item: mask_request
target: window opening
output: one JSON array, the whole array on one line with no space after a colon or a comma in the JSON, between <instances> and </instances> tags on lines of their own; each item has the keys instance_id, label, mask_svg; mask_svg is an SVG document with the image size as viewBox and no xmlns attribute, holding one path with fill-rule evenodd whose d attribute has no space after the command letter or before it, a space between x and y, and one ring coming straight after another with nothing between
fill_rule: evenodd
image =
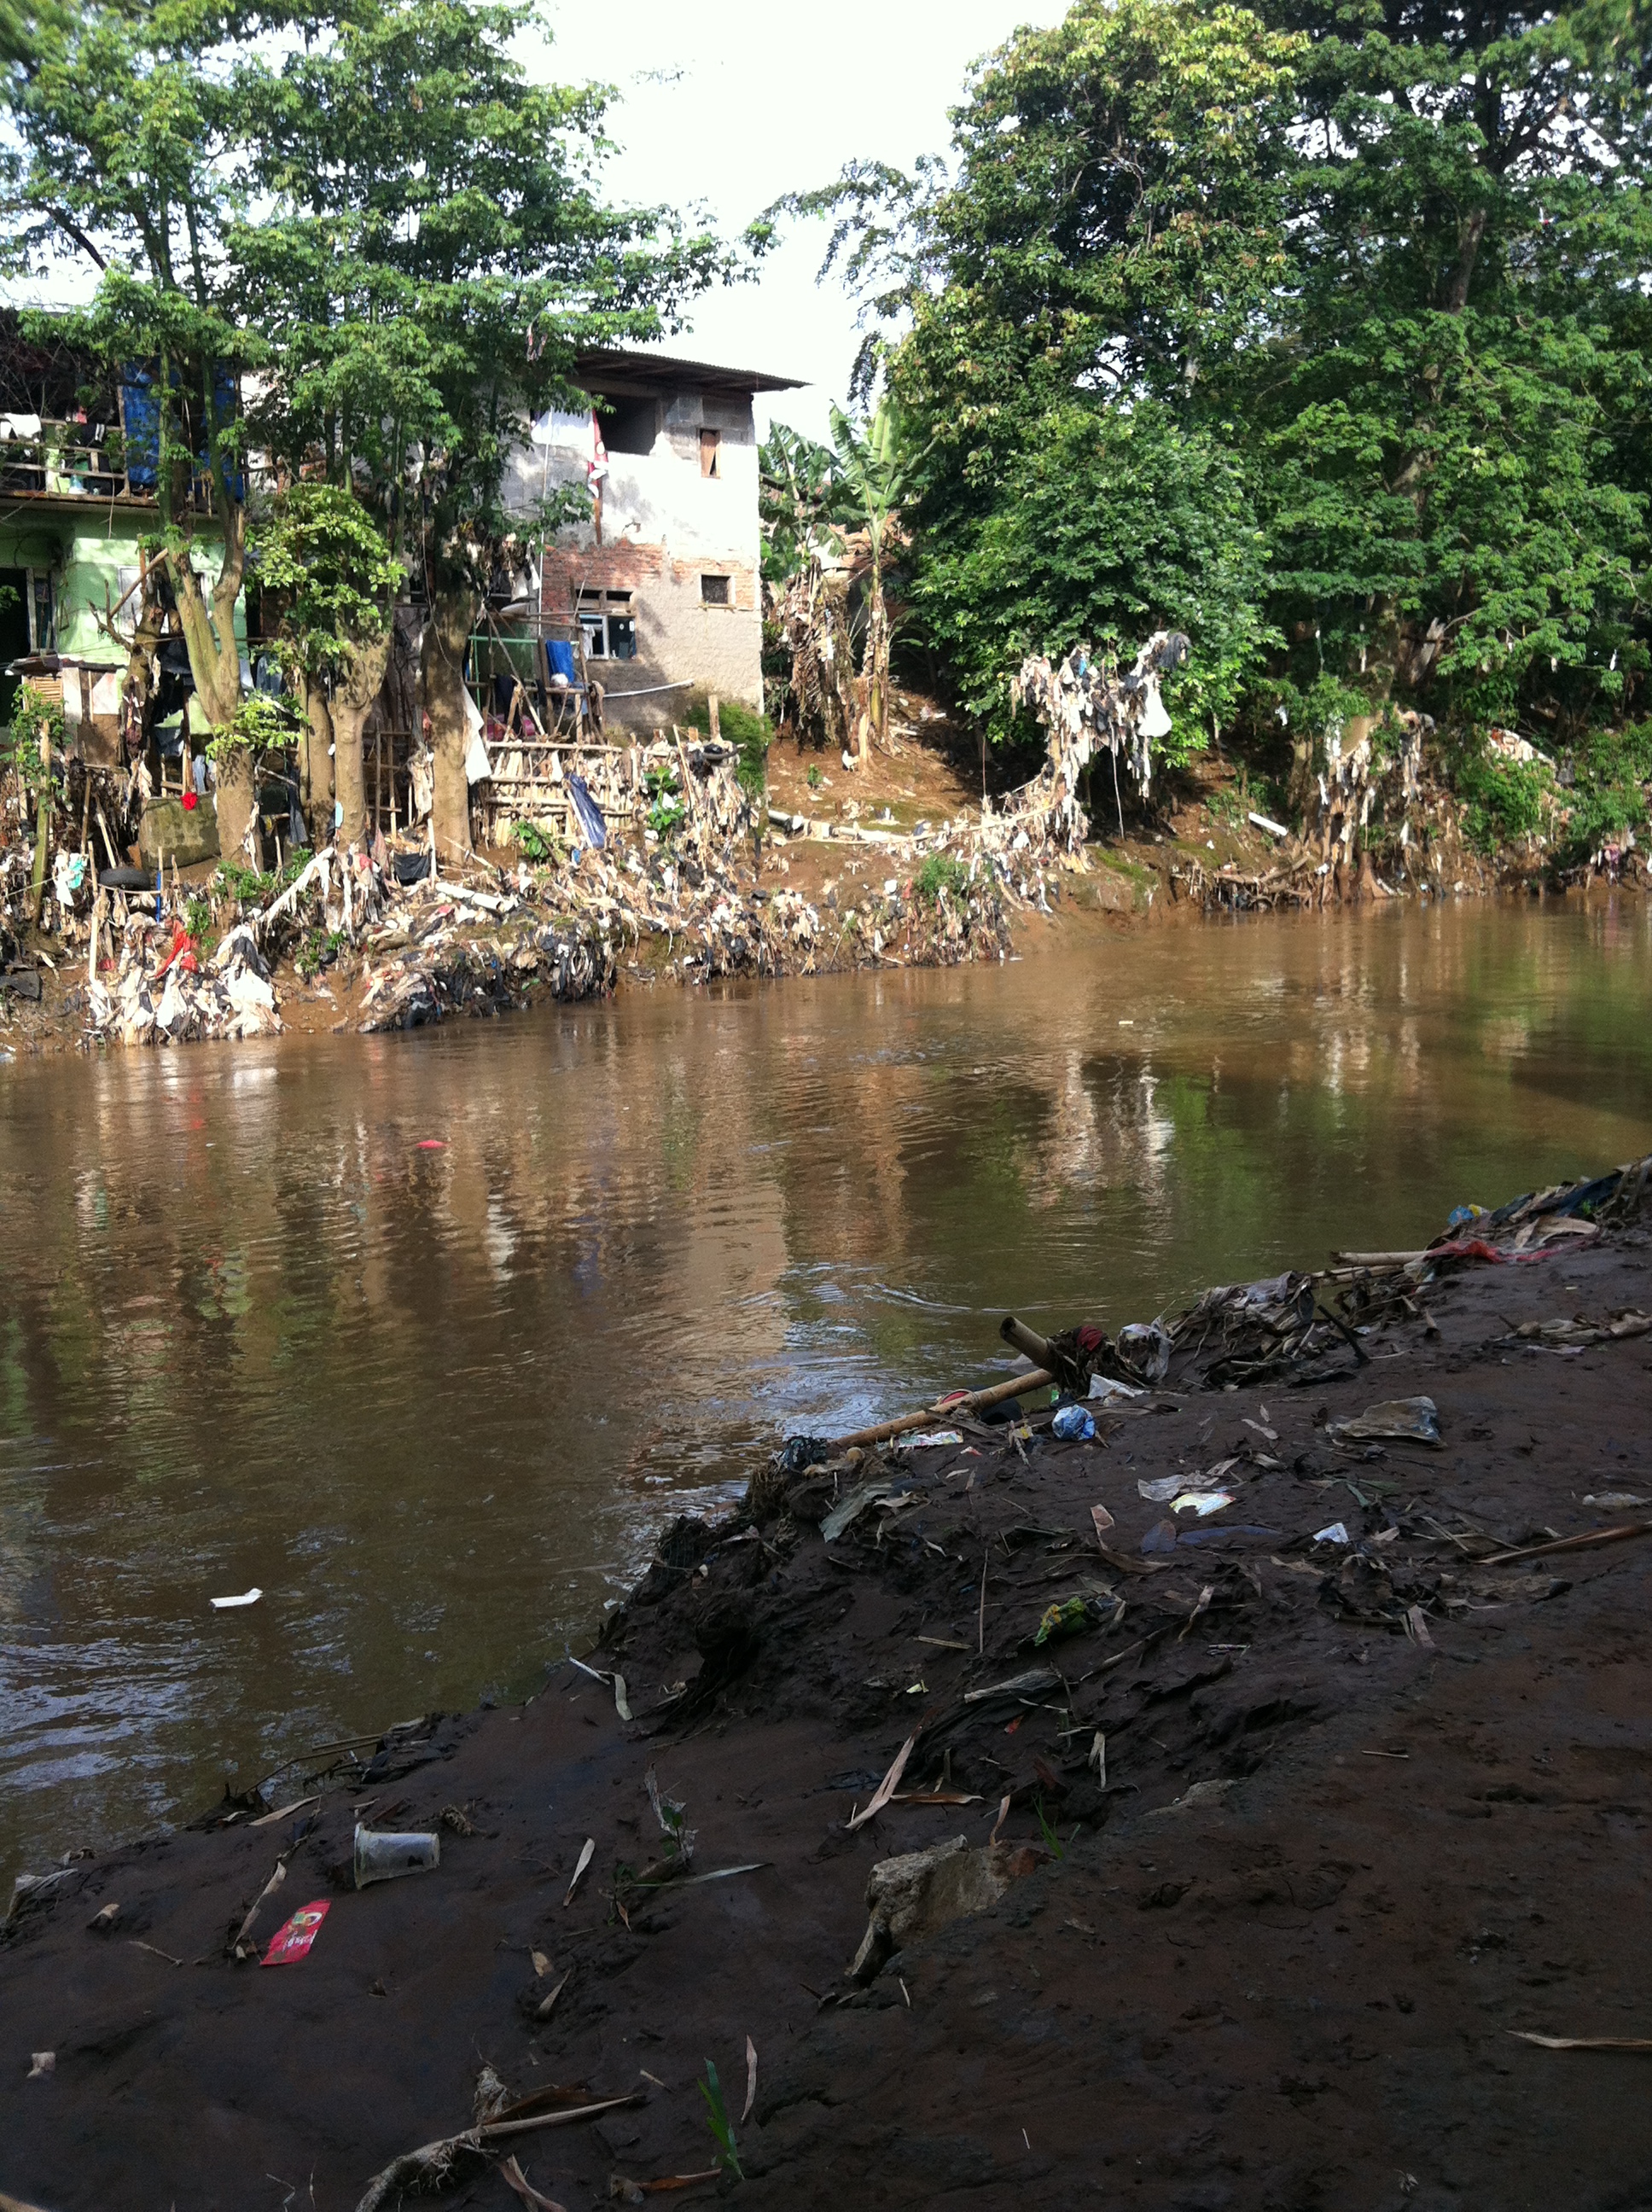
<instances>
[{"instance_id":1,"label":"window opening","mask_svg":"<svg viewBox=\"0 0 1652 2212\"><path fill-rule=\"evenodd\" d=\"M701 574L701 603L708 605L726 606L731 605L731 578L727 575Z\"/></svg>"},{"instance_id":2,"label":"window opening","mask_svg":"<svg viewBox=\"0 0 1652 2212\"><path fill-rule=\"evenodd\" d=\"M586 656L589 659L634 659L636 656L636 625L630 592L590 589L580 592L577 611L583 635Z\"/></svg>"},{"instance_id":3,"label":"window opening","mask_svg":"<svg viewBox=\"0 0 1652 2212\"><path fill-rule=\"evenodd\" d=\"M658 431L658 405L653 398L617 398L611 403L611 411L598 411L604 446L609 453L647 455L652 453Z\"/></svg>"},{"instance_id":4,"label":"window opening","mask_svg":"<svg viewBox=\"0 0 1652 2212\"><path fill-rule=\"evenodd\" d=\"M715 428L701 428L699 435L701 477L720 478L720 431Z\"/></svg>"}]
</instances>

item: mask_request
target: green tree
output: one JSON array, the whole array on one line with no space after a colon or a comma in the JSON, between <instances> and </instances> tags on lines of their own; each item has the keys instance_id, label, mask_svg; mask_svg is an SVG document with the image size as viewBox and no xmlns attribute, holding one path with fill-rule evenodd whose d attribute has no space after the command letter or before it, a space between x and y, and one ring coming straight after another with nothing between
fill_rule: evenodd
<instances>
[{"instance_id":1,"label":"green tree","mask_svg":"<svg viewBox=\"0 0 1652 2212\"><path fill-rule=\"evenodd\" d=\"M1630 704L1644 679L1649 322L1648 15L1631 0L1587 0L1546 12L1497 3L1466 12L1427 0L1081 0L1054 29L1022 32L977 70L955 115L954 159L902 174L865 164L787 206L835 220L827 257L859 292L870 323L862 384L882 376L920 453L912 568L917 610L985 712L1027 642L1068 643L1067 626L1170 619L1193 637L1192 695L1201 720L1271 722L1277 701L1335 695L1352 738L1400 703L1466 722L1520 718L1555 750ZM1296 769L1304 787L1314 760L1304 730Z\"/></svg>"},{"instance_id":2,"label":"green tree","mask_svg":"<svg viewBox=\"0 0 1652 2212\"><path fill-rule=\"evenodd\" d=\"M1008 684L1025 650L1063 651L1082 635L1139 644L1138 632L1164 625L1187 630L1194 646L1193 715L1223 722L1268 632L1256 605L1266 560L1244 467L1209 404L1211 366L1263 331L1288 263L1279 167L1291 118L1292 71L1306 40L1268 32L1244 9L1161 0L1085 1L1053 31L1022 33L981 68L955 118L956 173L929 161L908 176L863 165L823 191L794 196L787 208L835 218L828 258L859 292L873 327L859 365L863 385L882 371L914 451L913 600L932 642L948 652L966 700L1001 738L1013 727Z\"/></svg>"},{"instance_id":3,"label":"green tree","mask_svg":"<svg viewBox=\"0 0 1652 2212\"><path fill-rule=\"evenodd\" d=\"M550 34L531 6L482 0L384 0L340 20L334 35L287 56L261 122L252 169L264 199L234 238L248 317L268 336L274 365L257 417L259 439L295 466L301 460L357 493L379 518L391 553L422 575L429 607L422 665L435 756L435 830L446 853L470 847L462 663L486 592L520 571L545 532L570 512L566 496L526 522L507 500L507 463L533 412L580 398L574 358L581 345L645 342L676 328L683 302L729 265L714 239L669 210L609 208L598 194L606 92L531 82L517 55L527 33Z\"/></svg>"},{"instance_id":4,"label":"green tree","mask_svg":"<svg viewBox=\"0 0 1652 2212\"><path fill-rule=\"evenodd\" d=\"M227 371L257 362L263 349L235 319L222 243L245 191L244 149L254 75L234 63L242 42L282 21L282 9L202 0L167 0L160 6L87 5L35 20L29 56L7 79L13 127L5 175L6 262L14 271L41 268L66 255L100 272L91 306L53 322L106 363L151 363L158 424L153 460L161 523L155 547L177 607L197 697L210 731L222 736L234 723L242 690L234 619L246 562L242 428ZM227 851L240 845L252 817L252 769L246 747L229 744L220 757L219 825Z\"/></svg>"},{"instance_id":5,"label":"green tree","mask_svg":"<svg viewBox=\"0 0 1652 2212\"><path fill-rule=\"evenodd\" d=\"M327 793L342 809L337 831L341 842L363 842L367 830L361 731L383 684L398 594L406 577L403 564L390 552L380 525L350 490L324 482L294 483L277 499L271 523L256 532L252 549L254 568L264 590L279 603L278 650L282 663L299 688L314 758L333 756L337 780L327 779Z\"/></svg>"}]
</instances>

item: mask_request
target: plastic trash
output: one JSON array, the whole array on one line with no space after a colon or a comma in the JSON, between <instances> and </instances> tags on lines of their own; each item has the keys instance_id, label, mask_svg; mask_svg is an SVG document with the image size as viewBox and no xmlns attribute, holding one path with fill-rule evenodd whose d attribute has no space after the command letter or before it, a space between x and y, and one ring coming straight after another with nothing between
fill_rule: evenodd
<instances>
[{"instance_id":1,"label":"plastic trash","mask_svg":"<svg viewBox=\"0 0 1652 2212\"><path fill-rule=\"evenodd\" d=\"M1081 1406L1070 1405L1059 1409L1052 1424L1052 1435L1060 1441L1090 1441L1096 1435L1094 1418Z\"/></svg>"},{"instance_id":2,"label":"plastic trash","mask_svg":"<svg viewBox=\"0 0 1652 2212\"><path fill-rule=\"evenodd\" d=\"M1315 1544L1327 1543L1345 1546L1350 1545L1351 1539L1345 1524L1339 1521L1328 1525L1314 1534L1313 1540Z\"/></svg>"},{"instance_id":3,"label":"plastic trash","mask_svg":"<svg viewBox=\"0 0 1652 2212\"><path fill-rule=\"evenodd\" d=\"M1330 1425L1328 1432L1333 1439L1360 1441L1391 1440L1422 1443L1436 1449L1443 1447L1437 1409L1431 1397L1419 1396L1376 1403L1352 1419Z\"/></svg>"},{"instance_id":4,"label":"plastic trash","mask_svg":"<svg viewBox=\"0 0 1652 2212\"><path fill-rule=\"evenodd\" d=\"M357 1823L354 1840L354 1881L358 1890L374 1882L434 1869L440 1862L440 1838L436 1832L374 1832Z\"/></svg>"},{"instance_id":5,"label":"plastic trash","mask_svg":"<svg viewBox=\"0 0 1652 2212\"><path fill-rule=\"evenodd\" d=\"M1202 1519L1235 1503L1235 1493L1225 1491L1201 1491L1187 1490L1180 1493L1169 1502L1172 1513L1189 1511Z\"/></svg>"},{"instance_id":6,"label":"plastic trash","mask_svg":"<svg viewBox=\"0 0 1652 2212\"><path fill-rule=\"evenodd\" d=\"M262 1592L260 1588L256 1587L240 1595L211 1598L210 1604L214 1610L237 1609L251 1606L261 1599Z\"/></svg>"},{"instance_id":7,"label":"plastic trash","mask_svg":"<svg viewBox=\"0 0 1652 2212\"><path fill-rule=\"evenodd\" d=\"M1108 1401L1116 1397L1133 1398L1145 1394L1143 1387L1118 1381L1113 1378L1096 1374L1090 1376L1088 1395L1092 1400Z\"/></svg>"},{"instance_id":8,"label":"plastic trash","mask_svg":"<svg viewBox=\"0 0 1652 2212\"><path fill-rule=\"evenodd\" d=\"M1044 1612L1033 1640L1036 1646L1042 1646L1053 1638L1078 1632L1090 1624L1087 1602L1083 1597L1074 1597L1063 1602L1052 1603Z\"/></svg>"},{"instance_id":9,"label":"plastic trash","mask_svg":"<svg viewBox=\"0 0 1652 2212\"><path fill-rule=\"evenodd\" d=\"M566 786L574 812L590 846L598 850L605 848L608 842L608 832L604 817L592 797L586 782L580 775L569 774Z\"/></svg>"},{"instance_id":10,"label":"plastic trash","mask_svg":"<svg viewBox=\"0 0 1652 2212\"><path fill-rule=\"evenodd\" d=\"M316 1900L296 1911L271 1939L260 1963L266 1966L298 1962L307 1956L331 1907L328 1900Z\"/></svg>"},{"instance_id":11,"label":"plastic trash","mask_svg":"<svg viewBox=\"0 0 1652 2212\"><path fill-rule=\"evenodd\" d=\"M910 1433L895 1439L895 1448L901 1450L910 1450L960 1445L963 1440L961 1431L955 1429L943 1429L929 1431Z\"/></svg>"},{"instance_id":12,"label":"plastic trash","mask_svg":"<svg viewBox=\"0 0 1652 2212\"><path fill-rule=\"evenodd\" d=\"M800 1474L811 1467L827 1462L832 1456L831 1445L827 1439L800 1433L788 1437L778 1455L777 1463L780 1471L788 1474Z\"/></svg>"}]
</instances>

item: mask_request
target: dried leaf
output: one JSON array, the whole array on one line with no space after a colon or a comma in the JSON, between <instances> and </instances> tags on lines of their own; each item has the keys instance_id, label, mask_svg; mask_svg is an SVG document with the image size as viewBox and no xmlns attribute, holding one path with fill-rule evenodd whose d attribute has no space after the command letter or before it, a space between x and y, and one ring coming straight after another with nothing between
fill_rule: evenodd
<instances>
[{"instance_id":1,"label":"dried leaf","mask_svg":"<svg viewBox=\"0 0 1652 2212\"><path fill-rule=\"evenodd\" d=\"M565 2212L565 2209L532 2188L513 2154L502 2161L498 2169L502 2178L531 2212Z\"/></svg>"},{"instance_id":2,"label":"dried leaf","mask_svg":"<svg viewBox=\"0 0 1652 2212\"><path fill-rule=\"evenodd\" d=\"M917 1739L916 1731L906 1741L872 1797L865 1807L853 1815L846 1824L846 1829L852 1832L870 1820L892 1798Z\"/></svg>"},{"instance_id":3,"label":"dried leaf","mask_svg":"<svg viewBox=\"0 0 1652 2212\"><path fill-rule=\"evenodd\" d=\"M757 2053L752 2039L749 2035L746 2041L747 2072L747 2093L741 2117L742 2126L749 2120L755 2103L757 2081Z\"/></svg>"},{"instance_id":4,"label":"dried leaf","mask_svg":"<svg viewBox=\"0 0 1652 2212\"><path fill-rule=\"evenodd\" d=\"M587 1838L583 1847L564 1899L565 1907L572 1902L574 1896L594 1856L596 1846L594 1838Z\"/></svg>"},{"instance_id":5,"label":"dried leaf","mask_svg":"<svg viewBox=\"0 0 1652 2212\"><path fill-rule=\"evenodd\" d=\"M1585 2038L1553 2037L1525 2031L1507 2031L1513 2037L1544 2049L1558 2051L1582 2050L1636 2052L1652 2052L1652 2039L1611 2037Z\"/></svg>"}]
</instances>

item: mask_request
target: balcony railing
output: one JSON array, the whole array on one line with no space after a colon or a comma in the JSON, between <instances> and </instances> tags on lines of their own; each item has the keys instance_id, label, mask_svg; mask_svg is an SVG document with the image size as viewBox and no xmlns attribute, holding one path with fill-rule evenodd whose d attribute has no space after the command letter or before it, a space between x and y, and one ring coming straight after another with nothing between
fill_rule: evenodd
<instances>
[{"instance_id":1,"label":"balcony railing","mask_svg":"<svg viewBox=\"0 0 1652 2212\"><path fill-rule=\"evenodd\" d=\"M8 498L128 500L152 504L157 497L153 451L126 455L125 441L118 426L111 424L103 441L95 439L88 424L0 414L0 493ZM215 499L210 476L203 470L194 477L187 502L198 510L210 513ZM232 486L240 493L245 467L232 476Z\"/></svg>"}]
</instances>

